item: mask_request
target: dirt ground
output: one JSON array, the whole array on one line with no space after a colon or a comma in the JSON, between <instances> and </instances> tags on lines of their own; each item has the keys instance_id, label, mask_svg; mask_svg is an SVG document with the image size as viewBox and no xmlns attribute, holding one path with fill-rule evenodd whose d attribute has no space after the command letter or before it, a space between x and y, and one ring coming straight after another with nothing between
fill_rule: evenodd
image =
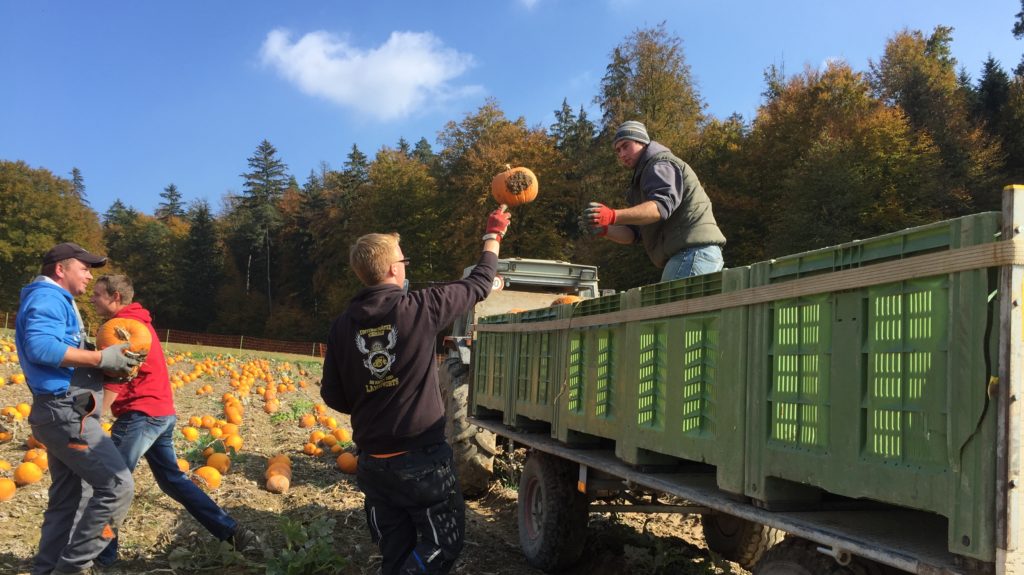
<instances>
[{"instance_id":1,"label":"dirt ground","mask_svg":"<svg viewBox=\"0 0 1024 575\"><path fill-rule=\"evenodd\" d=\"M241 523L261 535L263 546L242 554L215 540L176 503L159 490L144 460L135 471L136 493L131 512L121 531L121 561L105 573L317 573L376 574L380 557L369 536L362 508L362 497L352 476L337 470L334 455L309 456L301 451L312 429L330 432L323 426L300 428L296 417L319 403L319 362L271 361L265 370L278 383L290 378L297 390L280 393L281 409L273 416L263 412L263 399L253 392L241 398L245 411L240 433L245 442L219 488L210 495ZM739 566L712 557L703 544L699 519L678 515L592 514L583 560L567 574L746 574ZM541 573L527 564L518 547L515 478L522 454L504 459L505 474L493 482L489 494L467 504L466 546L453 573L480 575L496 574L521 575ZM47 473L40 482L18 488L12 500L0 503L0 573L27 573L37 543L50 480ZM173 376L195 373L195 366L210 358L217 366L176 390L179 432L191 416L223 417L222 395L232 392L230 370L240 371L254 356L219 356L192 352L189 356L175 353L170 371ZM12 341L0 335L0 409L32 400L27 385L14 382L21 368L3 348ZM292 488L284 495L274 495L263 488L267 458L282 451L291 455L293 468ZM26 454L27 424L0 416L0 424L14 434L13 440L0 444L0 458L16 466ZM203 460L196 443L190 443L179 433L176 439L179 455L188 458L194 469ZM343 428L349 428L348 417L328 411ZM209 384L213 392L197 395L196 390ZM0 476L12 477L12 471L0 471ZM342 567L338 556L346 558Z\"/></svg>"}]
</instances>

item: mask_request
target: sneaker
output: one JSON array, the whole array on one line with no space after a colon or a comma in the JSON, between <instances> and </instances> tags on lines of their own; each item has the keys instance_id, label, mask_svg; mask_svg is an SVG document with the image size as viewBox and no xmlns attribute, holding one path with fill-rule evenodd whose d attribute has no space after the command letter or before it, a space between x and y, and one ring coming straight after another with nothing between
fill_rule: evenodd
<instances>
[{"instance_id":1,"label":"sneaker","mask_svg":"<svg viewBox=\"0 0 1024 575\"><path fill-rule=\"evenodd\" d=\"M236 550L243 551L249 549L259 549L261 546L261 541L256 532L244 527L238 527L228 540L234 546Z\"/></svg>"}]
</instances>

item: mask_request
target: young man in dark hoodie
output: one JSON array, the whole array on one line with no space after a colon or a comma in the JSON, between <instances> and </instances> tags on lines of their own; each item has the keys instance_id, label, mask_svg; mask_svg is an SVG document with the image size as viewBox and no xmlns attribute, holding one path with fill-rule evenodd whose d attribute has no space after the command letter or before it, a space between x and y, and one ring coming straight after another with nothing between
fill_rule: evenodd
<instances>
[{"instance_id":1,"label":"young man in dark hoodie","mask_svg":"<svg viewBox=\"0 0 1024 575\"><path fill-rule=\"evenodd\" d=\"M490 294L501 240L509 225L509 215L501 208L489 214L481 257L468 278L407 293L406 271L410 260L402 253L398 234L370 234L359 238L350 249L350 266L365 286L331 326L324 366L321 395L328 406L351 416L354 441L360 449L356 481L366 497L364 505L372 538L381 548L383 575L414 573L449 573L462 548L465 528L465 507L454 470L451 447L445 440L445 413L436 375L435 335Z\"/></svg>"},{"instance_id":2,"label":"young man in dark hoodie","mask_svg":"<svg viewBox=\"0 0 1024 575\"><path fill-rule=\"evenodd\" d=\"M258 544L258 539L252 531L242 527L179 469L172 439L177 419L172 388L169 380L166 359L156 332L152 325L150 312L134 301L134 291L131 279L124 275L104 275L96 281L91 300L96 311L102 318L127 318L139 321L148 328L152 341L150 350L139 368L137 376L128 381L107 381L104 385L103 412L110 411L116 419L111 430L111 438L132 473L144 455L156 481L162 491L180 504L217 539L230 542L240 549ZM102 566L109 566L117 560L118 545L116 536L95 560Z\"/></svg>"},{"instance_id":3,"label":"young man in dark hoodie","mask_svg":"<svg viewBox=\"0 0 1024 575\"><path fill-rule=\"evenodd\" d=\"M626 197L629 208L614 209L592 201L580 217L591 233L622 244L642 243L652 262L662 270L661 282L720 271L724 264L722 252L726 239L718 227L712 211L712 205L693 169L663 145L649 138L645 125L637 121L626 121L618 127L613 142L614 151L620 163L633 171Z\"/></svg>"}]
</instances>

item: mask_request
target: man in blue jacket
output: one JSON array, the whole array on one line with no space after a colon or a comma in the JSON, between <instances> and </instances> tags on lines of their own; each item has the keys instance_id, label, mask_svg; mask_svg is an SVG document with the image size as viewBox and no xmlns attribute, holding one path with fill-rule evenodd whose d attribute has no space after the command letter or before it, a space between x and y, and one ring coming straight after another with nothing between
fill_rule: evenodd
<instances>
[{"instance_id":1,"label":"man in blue jacket","mask_svg":"<svg viewBox=\"0 0 1024 575\"><path fill-rule=\"evenodd\" d=\"M44 514L40 540L32 571L33 575L89 573L95 557L106 547L129 508L133 497L134 485L131 473L111 439L102 431L99 418L102 401L102 372L127 374L141 359L126 352L127 343L109 347L101 351L87 349L83 323L73 297L85 294L92 276L91 268L105 266L106 258L91 253L74 243L60 243L44 255L40 274L21 291L15 336L19 359L33 397L32 409L28 419L34 437L47 447L51 480L48 505ZM88 497L78 521L75 516L84 497Z\"/></svg>"}]
</instances>

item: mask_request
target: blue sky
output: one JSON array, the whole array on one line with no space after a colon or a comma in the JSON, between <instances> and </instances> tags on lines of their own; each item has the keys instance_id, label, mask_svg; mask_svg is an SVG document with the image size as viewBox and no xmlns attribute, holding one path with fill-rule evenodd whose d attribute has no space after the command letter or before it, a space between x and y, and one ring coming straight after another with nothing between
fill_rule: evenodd
<instances>
[{"instance_id":1,"label":"blue sky","mask_svg":"<svg viewBox=\"0 0 1024 575\"><path fill-rule=\"evenodd\" d=\"M583 104L594 121L601 116L593 102L611 50L635 30L665 22L669 32L680 37L699 92L712 115L723 118L737 111L751 120L761 102L764 70L773 63L791 74L841 58L860 71L881 56L886 40L904 28L929 32L937 25L954 26L953 54L975 79L989 53L1009 71L1020 61L1024 45L1010 34L1020 0L783 0L769 1L689 0L495 0L336 2L295 1L61 2L45 0L0 1L0 160L20 160L67 178L73 166L82 170L91 206L102 214L115 199L152 214L163 188L173 181L188 201L204 197L217 210L225 193L240 191L247 160L261 140L269 139L300 183L323 161L339 169L353 143L371 157L381 147L425 137L432 145L447 121L459 121L493 97L510 118L524 117L530 126L548 126L564 98L577 110Z\"/></svg>"}]
</instances>

